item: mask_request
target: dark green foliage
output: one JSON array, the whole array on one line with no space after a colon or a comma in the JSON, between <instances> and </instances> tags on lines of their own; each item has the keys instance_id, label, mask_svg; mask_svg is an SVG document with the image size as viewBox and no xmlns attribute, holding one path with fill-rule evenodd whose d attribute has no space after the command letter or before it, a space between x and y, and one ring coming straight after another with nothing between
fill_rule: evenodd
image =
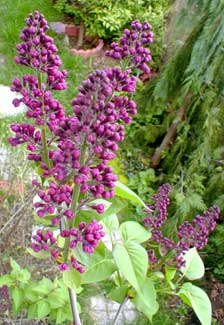
<instances>
[{"instance_id":1,"label":"dark green foliage","mask_svg":"<svg viewBox=\"0 0 224 325\"><path fill-rule=\"evenodd\" d=\"M145 20L149 21L153 26L153 30L156 36L154 44L152 45L153 53L154 66L163 52L163 44L162 46L164 27L164 19L165 21L164 13L170 2L170 0L162 0L158 1L152 0L113 0L115 1L107 0L56 0L54 6L59 12L65 14L73 19L75 24L79 25L82 21L84 25L86 34L93 35L97 35L102 38L109 41L116 39L121 36L122 32L125 27L129 27L131 21L137 19L143 22Z\"/></svg>"},{"instance_id":2,"label":"dark green foliage","mask_svg":"<svg viewBox=\"0 0 224 325\"><path fill-rule=\"evenodd\" d=\"M162 152L159 165L156 170L157 182L151 185L154 189L159 183L170 182L175 187L172 193L173 203L170 210L173 216L170 220L168 231L186 218L192 218L195 214L199 213L209 206L217 203L223 211L224 195L224 130L222 121L224 120L224 100L223 96L224 86L223 72L224 68L223 52L224 36L224 0L218 0L194 1L188 0L175 19L171 28L168 43L170 47L168 51L168 60L163 66L160 73L153 81L147 84L138 97L139 115L134 123L134 129L129 130L129 136L132 152L134 152L133 143L141 144L142 154L146 159L145 169L150 166L150 162L156 149L160 146L165 136L170 130L171 125L188 98L188 102L183 117L177 124L175 136ZM217 275L224 274L223 254L220 250L216 260L212 260L209 256L206 260L209 267L214 268ZM214 254L218 249L223 231L223 223L221 219L220 227L211 240L211 244L207 250L208 254Z\"/></svg>"},{"instance_id":3,"label":"dark green foliage","mask_svg":"<svg viewBox=\"0 0 224 325\"><path fill-rule=\"evenodd\" d=\"M83 0L55 0L55 7L59 12L63 12L72 17L73 17L76 24L83 22L88 32L94 34L98 34L99 36L107 39L120 34L121 29L125 27L131 20L138 19L150 19L152 15L152 19L159 18L163 15L162 9L167 6L168 2L167 0L157 2L152 0L140 0L134 1L126 0L128 1L116 0L112 1L108 0L93 0L89 1Z\"/></svg>"}]
</instances>

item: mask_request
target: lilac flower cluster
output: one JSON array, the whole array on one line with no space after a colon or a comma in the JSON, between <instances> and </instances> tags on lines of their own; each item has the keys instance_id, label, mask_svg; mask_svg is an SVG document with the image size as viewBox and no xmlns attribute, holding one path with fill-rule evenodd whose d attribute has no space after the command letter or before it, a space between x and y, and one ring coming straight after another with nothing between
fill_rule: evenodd
<instances>
[{"instance_id":1,"label":"lilac flower cluster","mask_svg":"<svg viewBox=\"0 0 224 325\"><path fill-rule=\"evenodd\" d=\"M79 222L78 228L64 229L60 232L61 237L70 239L69 246L72 251L77 247L78 242L82 244L82 248L85 253L92 254L97 246L99 242L105 235L103 230L103 226L96 221L97 220L92 220L90 224L87 225L85 222ZM46 251L50 251L52 258L56 260L58 259L60 253L60 249L55 245L57 241L53 234L53 232L49 230L46 231L39 228L36 233L32 238L32 242L30 246L36 253L40 252L42 250ZM82 265L77 261L73 255L71 255L70 260L72 267L79 271L81 274L85 271ZM59 267L61 271L68 269L69 265L65 260L64 262L60 262L60 267Z\"/></svg>"},{"instance_id":2,"label":"lilac flower cluster","mask_svg":"<svg viewBox=\"0 0 224 325\"><path fill-rule=\"evenodd\" d=\"M32 75L24 75L21 81L19 78L15 78L12 83L11 90L15 92L18 92L23 96L19 99L17 98L13 100L14 107L18 107L22 103L26 105L27 108L26 117L35 119L36 125L43 125L44 123L48 123L49 127L54 130L56 122L64 117L64 110L61 104L57 100L53 99L51 93L48 89L47 85L42 84L40 87L37 77Z\"/></svg>"},{"instance_id":3,"label":"lilac flower cluster","mask_svg":"<svg viewBox=\"0 0 224 325\"><path fill-rule=\"evenodd\" d=\"M24 75L22 80L15 78L11 86L11 90L20 93L23 97L14 99L13 103L16 108L22 103L26 105L27 109L26 116L34 119L37 126L48 125L50 130L54 130L56 127L60 119L64 118L64 110L61 104L56 100L52 98L51 91L54 90L62 90L66 88L65 78L67 74L66 70L60 71L61 61L58 55L54 54L58 51L51 37L47 36L45 32L49 29L46 21L40 13L36 11L25 20L26 26L22 31L20 38L23 42L17 45L18 56L15 57L15 62L30 67L35 73L35 75ZM23 142L27 142L31 145L27 149L33 153L29 157L30 160L35 160L39 161L43 158L40 152L44 150L40 146L36 147L32 140L32 138L26 137ZM21 139L26 131L27 126L21 123L20 129L15 131L13 127L11 130L15 132L15 136L10 138L10 142L15 146L21 143ZM38 151L35 155L34 151Z\"/></svg>"},{"instance_id":4,"label":"lilac flower cluster","mask_svg":"<svg viewBox=\"0 0 224 325\"><path fill-rule=\"evenodd\" d=\"M40 189L37 194L41 200L35 203L34 206L37 210L37 215L42 218L43 217L48 214L54 214L56 209L58 213L64 214L68 219L72 219L74 217L74 213L70 210L67 208L70 206L72 193L72 189L69 185L65 185L59 186L52 182L52 183L49 184L49 189L45 192L44 190ZM53 225L57 224L55 218L57 218L56 216L52 221ZM67 207L65 208L62 207L63 203ZM61 219L58 219L58 224L60 220Z\"/></svg>"},{"instance_id":5,"label":"lilac flower cluster","mask_svg":"<svg viewBox=\"0 0 224 325\"><path fill-rule=\"evenodd\" d=\"M148 216L142 220L145 227L149 228L152 233L151 240L160 245L160 254L164 257L169 254L165 262L169 265L174 265L178 268L184 265L184 255L191 247L195 247L200 250L207 245L209 233L215 229L218 220L220 216L220 211L218 207L214 206L204 212L203 216L198 216L192 220L192 224L186 221L178 227L177 237L179 238L178 242L164 236L162 231L160 229L162 225L167 219L167 209L169 204L169 200L168 196L170 191L170 184L164 184L159 189L157 194L152 197L155 202L156 203L148 205L148 209L145 210ZM149 262L154 269L159 261L156 256L154 249L149 249L148 254Z\"/></svg>"},{"instance_id":6,"label":"lilac flower cluster","mask_svg":"<svg viewBox=\"0 0 224 325\"><path fill-rule=\"evenodd\" d=\"M95 220L92 220L90 224L88 225L84 222L83 221L79 223L78 228L66 229L62 230L61 232L61 236L65 238L70 237L71 238L70 243L70 247L71 249L75 249L79 241L82 245L83 251L89 254L92 254L97 246L99 242L105 235L104 231L101 229L104 227Z\"/></svg>"},{"instance_id":7,"label":"lilac flower cluster","mask_svg":"<svg viewBox=\"0 0 224 325\"><path fill-rule=\"evenodd\" d=\"M70 263L65 262L61 263L59 267L60 271L65 271L69 269L69 264L80 273L81 273L81 274L85 272L85 268L72 254L69 259L69 261Z\"/></svg>"},{"instance_id":8,"label":"lilac flower cluster","mask_svg":"<svg viewBox=\"0 0 224 325\"><path fill-rule=\"evenodd\" d=\"M29 14L28 18L25 19L26 27L21 31L20 38L23 42L17 45L16 49L18 52L18 56L15 57L15 62L32 68L36 71L42 72L47 74L47 89L62 90L66 88L65 77L67 73L65 70L59 71L58 69L61 65L61 60L59 56L55 54L58 50L54 43L53 38L49 37L46 32L49 28L48 24L43 15L36 11L35 10L34 14Z\"/></svg>"},{"instance_id":9,"label":"lilac flower cluster","mask_svg":"<svg viewBox=\"0 0 224 325\"><path fill-rule=\"evenodd\" d=\"M45 231L41 229L38 229L36 233L32 238L33 240L30 246L36 253L40 252L41 250L48 251L50 246L54 245L57 241L57 240L54 236L52 231L50 230Z\"/></svg>"},{"instance_id":10,"label":"lilac flower cluster","mask_svg":"<svg viewBox=\"0 0 224 325\"><path fill-rule=\"evenodd\" d=\"M151 59L150 50L144 46L152 43L154 34L151 31L152 27L149 23L145 22L142 25L139 20L136 20L131 23L132 30L125 29L119 43L113 42L111 45L111 50L107 51L106 55L113 58L117 60L126 59L128 62L131 69L135 67L136 68L145 73L149 73L150 69L147 64Z\"/></svg>"},{"instance_id":11,"label":"lilac flower cluster","mask_svg":"<svg viewBox=\"0 0 224 325\"><path fill-rule=\"evenodd\" d=\"M178 231L177 236L178 234L179 241L176 246L175 249L177 253L176 260L179 267L184 263L183 259L184 253L192 247L196 247L199 250L203 249L207 245L208 241L208 237L209 233L215 229L217 222L220 217L220 209L216 206L212 206L208 210L204 212L203 216L199 215L192 220L193 225L186 221L178 227Z\"/></svg>"},{"instance_id":12,"label":"lilac flower cluster","mask_svg":"<svg viewBox=\"0 0 224 325\"><path fill-rule=\"evenodd\" d=\"M38 147L41 147L41 133L38 129L37 131L34 126L30 124L26 123L12 123L10 127L13 132L15 133L15 137L10 137L8 138L8 142L13 146L24 143L29 142L27 149L31 151L31 152L35 151ZM37 155L36 153L35 158L33 156L33 160L40 161L42 156L40 155L42 154ZM29 155L28 158L29 160Z\"/></svg>"},{"instance_id":13,"label":"lilac flower cluster","mask_svg":"<svg viewBox=\"0 0 224 325\"><path fill-rule=\"evenodd\" d=\"M75 117L68 116L60 121L58 127L54 132L58 139L58 150L51 150L49 156L53 166L50 170L47 165L42 165L45 169L44 176L53 175L56 180L62 181L69 176L73 176L75 185L79 185L82 193L90 193L97 198L102 197L107 199L114 196L114 185L117 178L113 173L112 168L108 166L108 161L115 158L115 153L118 149L118 142L124 141L124 126L118 122L131 123L131 116L137 113L135 102L126 96L118 96L114 94L119 91L132 93L135 89L136 82L136 78L118 68L112 68L114 69L98 70L91 74L88 79L83 82L76 97L72 102ZM85 145L84 164L80 165L81 150Z\"/></svg>"},{"instance_id":14,"label":"lilac flower cluster","mask_svg":"<svg viewBox=\"0 0 224 325\"><path fill-rule=\"evenodd\" d=\"M142 26L138 21L132 22L132 31L125 30L125 36L121 40L122 48L116 52L123 51L119 58L125 59L128 55L131 60L131 66L125 69L117 68L107 68L93 72L82 83L78 89L78 94L72 101L74 116L65 116L64 108L57 100L53 99L51 94L52 90L62 90L66 88L65 78L67 74L65 70L60 70L61 62L52 38L47 35L48 25L42 14L36 11L25 19L26 26L19 37L23 41L15 47L18 53L15 59L16 63L30 67L34 73L33 75L24 75L22 79L15 78L11 86L12 91L18 92L23 96L12 101L17 108L22 102L27 108L26 116L34 120L34 125L24 123L11 125L11 130L15 135L9 138L9 142L14 146L25 143L29 152L28 159L38 162L42 172L42 185L35 183L38 188L38 201L34 203L34 207L39 217L51 216L52 226L60 228L60 235L65 238L65 252L62 256L68 256L67 260L60 264L60 269L65 271L70 265L82 273L85 268L75 259L75 251L72 259L69 250L75 250L77 243L81 244L84 252L92 254L104 234L101 226L94 220L88 225L81 221L78 228L74 228L76 215L83 207L92 209L99 213L104 213L104 205L91 203L93 198L111 199L114 195L114 189L117 178L109 165L109 161L115 158L118 147L118 143L124 141L125 129L124 125L131 123L133 115L137 114L136 103L131 99L136 87L137 80L133 72L135 67L143 71L147 71L147 63L151 59L149 50L143 46L152 42L151 26L145 22ZM61 251L57 247L54 237L48 232L39 230L33 238L32 247L35 253L43 249L51 251L52 258L57 259Z\"/></svg>"},{"instance_id":15,"label":"lilac flower cluster","mask_svg":"<svg viewBox=\"0 0 224 325\"><path fill-rule=\"evenodd\" d=\"M155 203L153 204L149 204L147 205L148 209L146 210L147 216L147 218L144 218L143 221L145 227L149 227L154 230L155 229L156 230L161 227L163 223L167 220L167 209L169 205L170 202L168 196L170 192L171 188L169 184L162 184L164 185L160 186L158 191L155 195L151 196Z\"/></svg>"}]
</instances>

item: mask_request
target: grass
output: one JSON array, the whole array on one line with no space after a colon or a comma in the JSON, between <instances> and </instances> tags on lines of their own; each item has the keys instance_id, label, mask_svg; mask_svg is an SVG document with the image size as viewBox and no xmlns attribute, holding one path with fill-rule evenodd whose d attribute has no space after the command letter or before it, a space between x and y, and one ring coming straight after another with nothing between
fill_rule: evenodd
<instances>
[{"instance_id":1,"label":"grass","mask_svg":"<svg viewBox=\"0 0 224 325\"><path fill-rule=\"evenodd\" d=\"M15 48L16 44L20 42L19 37L20 31L25 25L24 20L30 12L37 10L44 14L45 18L49 23L55 21L62 21L63 17L53 8L53 2L50 0L6 0L0 0L0 13L1 17L0 22L0 56L3 56L4 60L4 64L0 64L0 84L6 85L10 86L12 81L15 77L20 77L24 74L32 73L32 71L20 65L14 63L14 57L16 54ZM64 106L67 112L71 112L70 102L77 92L77 87L83 79L87 72L82 58L73 56L70 53L62 35L56 35L53 31L49 31L49 35L53 37L59 50L58 54L61 58L63 63L63 68L67 69L68 73L67 81L68 85L67 90L55 93L55 98L59 99Z\"/></svg>"}]
</instances>

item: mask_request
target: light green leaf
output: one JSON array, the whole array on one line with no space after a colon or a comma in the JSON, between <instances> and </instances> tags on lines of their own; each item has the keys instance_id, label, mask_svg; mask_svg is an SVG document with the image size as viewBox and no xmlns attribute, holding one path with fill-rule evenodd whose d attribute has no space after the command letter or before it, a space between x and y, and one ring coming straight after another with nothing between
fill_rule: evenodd
<instances>
[{"instance_id":1,"label":"light green leaf","mask_svg":"<svg viewBox=\"0 0 224 325\"><path fill-rule=\"evenodd\" d=\"M111 253L106 247L102 241L101 241L96 248L93 254L85 254L87 253L83 252L82 245L80 244L78 244L75 250L75 255L79 262L80 261L83 265L87 266L90 266L99 262L103 259L111 259L112 255Z\"/></svg>"},{"instance_id":2,"label":"light green leaf","mask_svg":"<svg viewBox=\"0 0 224 325\"><path fill-rule=\"evenodd\" d=\"M125 185L118 181L115 184L115 195L126 199L141 205L144 207L146 207L145 203L142 200L138 195Z\"/></svg>"},{"instance_id":3,"label":"light green leaf","mask_svg":"<svg viewBox=\"0 0 224 325\"><path fill-rule=\"evenodd\" d=\"M37 317L40 319L45 317L49 314L51 310L49 305L47 301L43 300L39 300L41 301L37 302Z\"/></svg>"},{"instance_id":4,"label":"light green leaf","mask_svg":"<svg viewBox=\"0 0 224 325\"><path fill-rule=\"evenodd\" d=\"M19 265L16 261L11 258L10 259L10 264L12 269L11 274L12 277L17 280L18 275L21 270L20 266Z\"/></svg>"},{"instance_id":5,"label":"light green leaf","mask_svg":"<svg viewBox=\"0 0 224 325\"><path fill-rule=\"evenodd\" d=\"M24 294L23 295L23 290L17 287L12 287L14 288L10 288L10 292L13 300L14 312L17 313L19 309L23 302Z\"/></svg>"},{"instance_id":6,"label":"light green leaf","mask_svg":"<svg viewBox=\"0 0 224 325\"><path fill-rule=\"evenodd\" d=\"M104 199L97 199L92 201L88 204L92 205L103 204L104 206L104 211L105 211L110 207L112 203Z\"/></svg>"},{"instance_id":7,"label":"light green leaf","mask_svg":"<svg viewBox=\"0 0 224 325\"><path fill-rule=\"evenodd\" d=\"M29 305L28 310L28 318L29 320L33 319L37 317L37 304L31 304L33 305Z\"/></svg>"},{"instance_id":8,"label":"light green leaf","mask_svg":"<svg viewBox=\"0 0 224 325\"><path fill-rule=\"evenodd\" d=\"M61 308L64 304L66 300L66 296L65 298L62 294L61 296L61 292L60 290L56 290L53 292L47 297L47 301L52 309L56 309Z\"/></svg>"},{"instance_id":9,"label":"light green leaf","mask_svg":"<svg viewBox=\"0 0 224 325\"><path fill-rule=\"evenodd\" d=\"M78 288L80 285L81 281L81 277L80 273L76 270L72 268L69 268L69 269L63 272L63 281L66 286L72 289Z\"/></svg>"},{"instance_id":10,"label":"light green leaf","mask_svg":"<svg viewBox=\"0 0 224 325\"><path fill-rule=\"evenodd\" d=\"M107 233L111 233L113 231L118 229L119 227L119 222L118 218L116 214L112 214L102 219L102 221L101 221L105 227L105 229Z\"/></svg>"},{"instance_id":11,"label":"light green leaf","mask_svg":"<svg viewBox=\"0 0 224 325\"><path fill-rule=\"evenodd\" d=\"M117 303L121 304L124 299L126 296L128 292L128 285L123 285L121 286L116 288L111 291L110 290L109 296L112 300L117 302Z\"/></svg>"},{"instance_id":12,"label":"light green leaf","mask_svg":"<svg viewBox=\"0 0 224 325\"><path fill-rule=\"evenodd\" d=\"M199 279L204 276L204 273L205 271L203 262L195 247L187 251L184 256L185 264L185 266L181 267L180 271L182 272L184 276L190 280L194 280Z\"/></svg>"},{"instance_id":13,"label":"light green leaf","mask_svg":"<svg viewBox=\"0 0 224 325\"><path fill-rule=\"evenodd\" d=\"M27 248L26 251L27 252L34 257L38 259L45 259L50 258L50 253L46 251L43 251L43 250L39 252L38 253L33 251L31 248Z\"/></svg>"},{"instance_id":14,"label":"light green leaf","mask_svg":"<svg viewBox=\"0 0 224 325\"><path fill-rule=\"evenodd\" d=\"M136 297L132 300L138 310L146 315L151 322L152 320L152 316L158 312L159 306L156 299L156 291L152 281L148 278L146 278L144 282L144 284L141 288L141 292L139 295L138 291Z\"/></svg>"},{"instance_id":15,"label":"light green leaf","mask_svg":"<svg viewBox=\"0 0 224 325\"><path fill-rule=\"evenodd\" d=\"M111 260L101 260L101 261L95 264L90 266L83 275L82 278L81 283L84 284L98 282L102 281L106 279L112 274L113 274L116 269L116 268L113 261Z\"/></svg>"},{"instance_id":16,"label":"light green leaf","mask_svg":"<svg viewBox=\"0 0 224 325\"><path fill-rule=\"evenodd\" d=\"M15 278L14 280L10 274L5 274L7 275L0 276L0 287L4 286L5 285L9 286L9 287L15 283Z\"/></svg>"},{"instance_id":17,"label":"light green leaf","mask_svg":"<svg viewBox=\"0 0 224 325\"><path fill-rule=\"evenodd\" d=\"M177 270L176 269L176 268L171 266L165 265L165 273L166 279L168 283L173 290L175 289L175 286L172 281L174 278Z\"/></svg>"},{"instance_id":18,"label":"light green leaf","mask_svg":"<svg viewBox=\"0 0 224 325\"><path fill-rule=\"evenodd\" d=\"M165 273L166 279L168 282L172 281L175 276L176 272L176 268L171 266L165 265Z\"/></svg>"},{"instance_id":19,"label":"light green leaf","mask_svg":"<svg viewBox=\"0 0 224 325\"><path fill-rule=\"evenodd\" d=\"M102 217L105 218L111 215L112 214L116 214L127 206L127 204L126 200L121 199L117 197L115 197L109 201L112 203L110 207L102 214Z\"/></svg>"},{"instance_id":20,"label":"light green leaf","mask_svg":"<svg viewBox=\"0 0 224 325\"><path fill-rule=\"evenodd\" d=\"M42 295L46 295L51 291L54 289L54 285L52 281L45 277L40 281L39 281L37 285L33 288L33 291L37 293Z\"/></svg>"},{"instance_id":21,"label":"light green leaf","mask_svg":"<svg viewBox=\"0 0 224 325\"><path fill-rule=\"evenodd\" d=\"M126 245L116 244L113 251L113 255L116 263L119 270L124 276L129 283L137 290L139 290L141 284L144 280L146 275L148 264L148 258L146 250L141 246L137 243L133 242L128 242L124 244Z\"/></svg>"},{"instance_id":22,"label":"light green leaf","mask_svg":"<svg viewBox=\"0 0 224 325\"><path fill-rule=\"evenodd\" d=\"M66 239L61 236L59 234L57 237L57 243L58 247L63 248L64 248L65 240Z\"/></svg>"},{"instance_id":23,"label":"light green leaf","mask_svg":"<svg viewBox=\"0 0 224 325\"><path fill-rule=\"evenodd\" d=\"M64 323L64 322L67 318L67 316L63 309L61 307L59 310L58 308L56 319L56 324L60 324Z\"/></svg>"},{"instance_id":24,"label":"light green leaf","mask_svg":"<svg viewBox=\"0 0 224 325\"><path fill-rule=\"evenodd\" d=\"M21 268L20 267L19 265L14 259L10 258L10 264L13 271L19 272Z\"/></svg>"},{"instance_id":25,"label":"light green leaf","mask_svg":"<svg viewBox=\"0 0 224 325\"><path fill-rule=\"evenodd\" d=\"M38 293L34 291L33 292L33 288L29 288L29 287L24 290L25 292L25 299L30 301L32 302L36 302L38 299Z\"/></svg>"},{"instance_id":26,"label":"light green leaf","mask_svg":"<svg viewBox=\"0 0 224 325\"><path fill-rule=\"evenodd\" d=\"M122 223L120 227L120 231L122 239L126 242L127 241L133 241L139 243L145 242L147 240L151 237L151 233L138 223L133 221L128 221L123 223Z\"/></svg>"},{"instance_id":27,"label":"light green leaf","mask_svg":"<svg viewBox=\"0 0 224 325\"><path fill-rule=\"evenodd\" d=\"M27 283L29 281L30 277L31 276L29 271L26 269L21 269L18 275L17 280L23 283Z\"/></svg>"},{"instance_id":28,"label":"light green leaf","mask_svg":"<svg viewBox=\"0 0 224 325\"><path fill-rule=\"evenodd\" d=\"M191 283L188 282L183 284L179 292L178 293L179 297L188 305L193 308L193 309L196 314L202 325L211 325L212 319L212 312L211 303L206 293L200 288L191 284Z\"/></svg>"},{"instance_id":29,"label":"light green leaf","mask_svg":"<svg viewBox=\"0 0 224 325\"><path fill-rule=\"evenodd\" d=\"M159 278L159 280L163 280L165 277L164 278L164 273L160 272L161 271L157 271L153 273L150 278L152 280L156 280L156 282Z\"/></svg>"},{"instance_id":30,"label":"light green leaf","mask_svg":"<svg viewBox=\"0 0 224 325\"><path fill-rule=\"evenodd\" d=\"M98 220L99 221L111 215L111 214L115 214L117 213L124 208L127 204L127 202L126 201L119 198L114 198L110 200L111 205L106 210L103 214L98 214L96 211L92 210L83 210L77 213L76 217L75 226L77 226L78 225L80 221L84 221L88 223L89 223L94 219Z\"/></svg>"}]
</instances>

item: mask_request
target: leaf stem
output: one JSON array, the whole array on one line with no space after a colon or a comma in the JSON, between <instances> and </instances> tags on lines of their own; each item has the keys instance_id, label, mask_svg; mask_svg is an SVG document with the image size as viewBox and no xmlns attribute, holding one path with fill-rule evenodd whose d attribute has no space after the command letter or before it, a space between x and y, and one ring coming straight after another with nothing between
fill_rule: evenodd
<instances>
[{"instance_id":1,"label":"leaf stem","mask_svg":"<svg viewBox=\"0 0 224 325\"><path fill-rule=\"evenodd\" d=\"M126 296L123 301L120 305L118 310L116 314L113 322L112 325L116 325L122 311L129 298L127 297L129 296Z\"/></svg>"}]
</instances>

